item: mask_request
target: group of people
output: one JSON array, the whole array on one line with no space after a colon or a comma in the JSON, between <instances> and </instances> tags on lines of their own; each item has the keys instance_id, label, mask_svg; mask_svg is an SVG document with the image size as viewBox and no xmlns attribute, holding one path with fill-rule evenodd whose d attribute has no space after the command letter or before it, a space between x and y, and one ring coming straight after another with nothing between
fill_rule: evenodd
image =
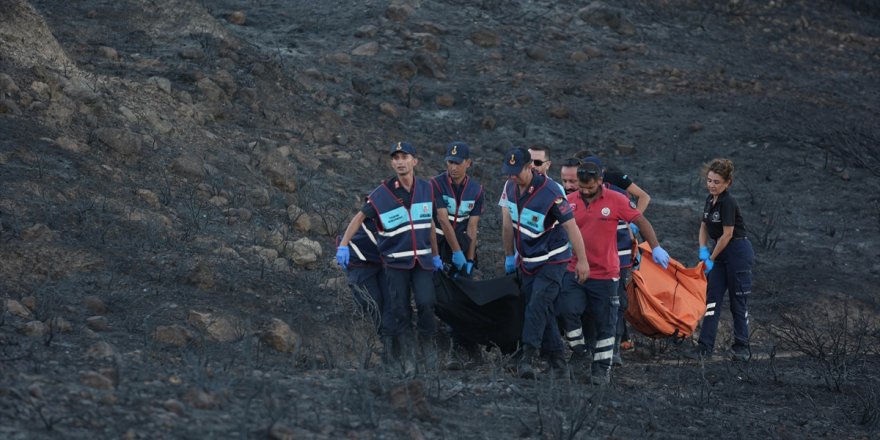
<instances>
[{"instance_id":1,"label":"group of people","mask_svg":"<svg viewBox=\"0 0 880 440\"><path fill-rule=\"evenodd\" d=\"M548 176L551 162L549 147L513 148L504 155L501 171L507 178L498 204L502 213L502 241L505 273L518 273L525 307L520 344L508 366L518 377L535 378L537 360L543 357L552 373L566 373L568 364L589 370L591 382L600 386L610 382L612 365L623 365L619 350L628 343L623 312L626 308L625 285L638 256L635 245L637 235L650 245L654 262L666 268L669 260L644 212L651 198L623 172L604 168L600 159L587 150L565 160L560 170L562 185ZM470 277L477 264L477 236L484 196L482 186L467 174L472 161L468 144L456 141L446 146L446 171L428 180L415 176L418 154L413 144L399 141L390 147L390 165L396 174L373 190L338 241L336 260L346 271L356 299L370 315L383 342L382 363L411 377L418 373L418 358L428 370L437 366L434 272L449 266L456 276ZM689 356L712 356L720 306L725 290L730 292L735 328L734 354L742 359L749 346L747 303L754 258L737 204L727 190L733 179L733 167L729 160L717 159L706 167L708 195L700 233L699 257L705 264L709 280L707 308L699 345ZM472 361L478 361L479 349L464 347ZM416 329L413 333L413 300L416 307ZM447 368L459 365L451 355Z\"/></svg>"}]
</instances>

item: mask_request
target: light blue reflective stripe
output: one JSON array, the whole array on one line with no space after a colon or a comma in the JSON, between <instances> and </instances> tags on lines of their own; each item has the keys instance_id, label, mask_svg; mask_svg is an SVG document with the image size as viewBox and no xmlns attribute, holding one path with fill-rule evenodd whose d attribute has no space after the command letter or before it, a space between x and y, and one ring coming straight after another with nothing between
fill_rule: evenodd
<instances>
[{"instance_id":1,"label":"light blue reflective stripe","mask_svg":"<svg viewBox=\"0 0 880 440\"><path fill-rule=\"evenodd\" d=\"M445 201L445 206L449 213L454 215L456 211L456 202L455 198L447 195L443 195L444 203Z\"/></svg>"},{"instance_id":2,"label":"light blue reflective stripe","mask_svg":"<svg viewBox=\"0 0 880 440\"><path fill-rule=\"evenodd\" d=\"M422 203L413 203L410 211L412 215L412 219L414 222L417 221L432 220L432 202L424 202Z\"/></svg>"},{"instance_id":3,"label":"light blue reflective stripe","mask_svg":"<svg viewBox=\"0 0 880 440\"><path fill-rule=\"evenodd\" d=\"M518 212L517 205L514 203L508 200L506 203L513 222L518 222Z\"/></svg>"},{"instance_id":4,"label":"light blue reflective stripe","mask_svg":"<svg viewBox=\"0 0 880 440\"><path fill-rule=\"evenodd\" d=\"M458 209L458 217L468 216L472 210L473 206L475 206L476 200L462 200L460 205ZM452 212L454 211L449 211Z\"/></svg>"},{"instance_id":5,"label":"light blue reflective stripe","mask_svg":"<svg viewBox=\"0 0 880 440\"><path fill-rule=\"evenodd\" d=\"M407 211L404 207L398 207L388 212L380 214L380 219L384 229L389 230L394 229L405 223L409 223L410 220Z\"/></svg>"},{"instance_id":6,"label":"light blue reflective stripe","mask_svg":"<svg viewBox=\"0 0 880 440\"><path fill-rule=\"evenodd\" d=\"M528 227L534 231L539 234L544 232L544 226L545 214L540 213L529 209L523 209L519 224Z\"/></svg>"}]
</instances>

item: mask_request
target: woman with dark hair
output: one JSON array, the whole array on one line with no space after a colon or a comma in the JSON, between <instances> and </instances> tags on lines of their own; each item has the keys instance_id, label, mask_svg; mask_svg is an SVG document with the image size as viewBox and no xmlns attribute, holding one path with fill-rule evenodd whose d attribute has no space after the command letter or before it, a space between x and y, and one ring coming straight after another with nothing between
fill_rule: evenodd
<instances>
[{"instance_id":1,"label":"woman with dark hair","mask_svg":"<svg viewBox=\"0 0 880 440\"><path fill-rule=\"evenodd\" d=\"M704 167L708 192L699 233L699 259L705 263L708 283L707 290L707 309L703 319L698 346L694 351L687 354L689 358L711 357L714 348L720 312L725 292L728 293L734 324L733 360L746 361L750 358L747 299L752 287L752 268L754 264L754 251L747 237L743 217L736 201L729 191L734 175L734 165L729 159L714 159ZM714 247L709 243L710 239L714 241Z\"/></svg>"}]
</instances>

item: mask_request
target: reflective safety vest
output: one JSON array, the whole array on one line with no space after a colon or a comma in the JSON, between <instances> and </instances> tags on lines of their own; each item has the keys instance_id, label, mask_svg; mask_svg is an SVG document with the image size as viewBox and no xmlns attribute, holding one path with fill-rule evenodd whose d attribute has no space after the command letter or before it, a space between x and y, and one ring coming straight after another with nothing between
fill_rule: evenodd
<instances>
[{"instance_id":1,"label":"reflective safety vest","mask_svg":"<svg viewBox=\"0 0 880 440\"><path fill-rule=\"evenodd\" d=\"M467 175L463 182L463 189L461 195L456 197L451 178L445 172L433 178L433 184L439 188L443 198L442 202L448 213L448 219L456 233L456 237L462 250L466 250L470 244L470 239L466 233L469 218L478 198L482 192L482 186ZM443 239L444 233L440 227L438 222L435 218L435 231L438 235L438 239Z\"/></svg>"},{"instance_id":2,"label":"reflective safety vest","mask_svg":"<svg viewBox=\"0 0 880 440\"><path fill-rule=\"evenodd\" d=\"M366 218L363 222L360 228L351 239L349 245L351 249L353 258L349 261L352 266L363 266L381 263L377 240L378 232L377 228L372 219Z\"/></svg>"},{"instance_id":3,"label":"reflective safety vest","mask_svg":"<svg viewBox=\"0 0 880 440\"><path fill-rule=\"evenodd\" d=\"M633 239L630 233L629 224L623 221L619 221L617 228L617 246L619 259L621 269L633 266ZM622 194L629 198L628 192L614 185L606 184L606 187Z\"/></svg>"},{"instance_id":4,"label":"reflective safety vest","mask_svg":"<svg viewBox=\"0 0 880 440\"><path fill-rule=\"evenodd\" d=\"M545 218L556 201L564 197L558 186L554 181L536 173L528 189L529 194L523 204L519 205L517 200L510 200L517 197L516 184L512 181L508 181L505 189L507 196L506 204L511 217L514 233L514 238L519 255L517 264L527 272L532 272L544 264L556 262L567 262L571 257L571 248L566 231L555 221L549 228L545 228Z\"/></svg>"},{"instance_id":5,"label":"reflective safety vest","mask_svg":"<svg viewBox=\"0 0 880 440\"><path fill-rule=\"evenodd\" d=\"M410 209L406 208L402 200L397 199L390 189L383 183L370 194L369 200L379 214L378 233L378 250L385 265L392 268L409 269L415 266L417 260L423 269L433 269L432 258L431 237L433 226L433 192L431 184L426 180L415 178L412 191Z\"/></svg>"}]
</instances>

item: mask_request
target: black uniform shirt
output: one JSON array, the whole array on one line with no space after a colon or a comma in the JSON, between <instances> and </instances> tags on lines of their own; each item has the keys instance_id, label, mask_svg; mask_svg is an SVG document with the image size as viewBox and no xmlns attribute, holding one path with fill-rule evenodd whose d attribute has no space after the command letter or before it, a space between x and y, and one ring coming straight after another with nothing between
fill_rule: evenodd
<instances>
[{"instance_id":1,"label":"black uniform shirt","mask_svg":"<svg viewBox=\"0 0 880 440\"><path fill-rule=\"evenodd\" d=\"M708 235L714 240L718 240L723 235L723 226L734 226L733 240L734 239L747 237L744 221L737 203L733 197L728 191L724 191L718 198L717 202L713 205L713 195L708 195L703 214L703 222L706 223Z\"/></svg>"},{"instance_id":2,"label":"black uniform shirt","mask_svg":"<svg viewBox=\"0 0 880 440\"><path fill-rule=\"evenodd\" d=\"M606 169L603 173L603 182L608 183L617 187L625 191L630 187L633 183L629 176L621 171L613 169Z\"/></svg>"}]
</instances>

